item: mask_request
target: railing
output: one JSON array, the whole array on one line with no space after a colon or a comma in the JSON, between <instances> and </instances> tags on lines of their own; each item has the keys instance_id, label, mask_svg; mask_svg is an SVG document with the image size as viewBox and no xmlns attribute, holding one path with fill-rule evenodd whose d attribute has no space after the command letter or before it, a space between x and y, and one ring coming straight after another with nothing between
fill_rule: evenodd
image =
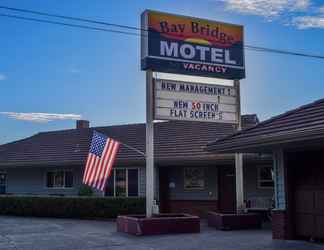
<instances>
[{"instance_id":1,"label":"railing","mask_svg":"<svg viewBox=\"0 0 324 250\"><path fill-rule=\"evenodd\" d=\"M247 200L247 208L256 209L263 209L268 210L272 208L273 206L273 201L272 197L252 197Z\"/></svg>"}]
</instances>

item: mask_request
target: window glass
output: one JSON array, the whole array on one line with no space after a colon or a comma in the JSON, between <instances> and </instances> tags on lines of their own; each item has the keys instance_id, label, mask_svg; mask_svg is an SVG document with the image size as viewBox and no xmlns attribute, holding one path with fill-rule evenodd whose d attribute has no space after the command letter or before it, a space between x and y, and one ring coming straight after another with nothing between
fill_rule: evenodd
<instances>
[{"instance_id":1,"label":"window glass","mask_svg":"<svg viewBox=\"0 0 324 250\"><path fill-rule=\"evenodd\" d=\"M4 173L0 173L0 185L6 185L6 174Z\"/></svg>"},{"instance_id":2,"label":"window glass","mask_svg":"<svg viewBox=\"0 0 324 250\"><path fill-rule=\"evenodd\" d=\"M54 173L52 172L48 172L47 175L47 187L52 188L54 185Z\"/></svg>"},{"instance_id":3,"label":"window glass","mask_svg":"<svg viewBox=\"0 0 324 250\"><path fill-rule=\"evenodd\" d=\"M64 172L62 171L57 171L59 172L55 172L54 175L54 187L64 187Z\"/></svg>"},{"instance_id":4,"label":"window glass","mask_svg":"<svg viewBox=\"0 0 324 250\"><path fill-rule=\"evenodd\" d=\"M46 187L51 188L69 188L73 187L73 172L71 171L50 171L52 172L47 172L46 177Z\"/></svg>"},{"instance_id":5,"label":"window glass","mask_svg":"<svg viewBox=\"0 0 324 250\"><path fill-rule=\"evenodd\" d=\"M138 169L129 169L128 172L128 196L138 196Z\"/></svg>"},{"instance_id":6,"label":"window glass","mask_svg":"<svg viewBox=\"0 0 324 250\"><path fill-rule=\"evenodd\" d=\"M260 170L260 179L263 180L272 180L272 172L271 167L262 167Z\"/></svg>"},{"instance_id":7,"label":"window glass","mask_svg":"<svg viewBox=\"0 0 324 250\"><path fill-rule=\"evenodd\" d=\"M126 197L126 169L116 169L115 172L116 177L115 178L116 183L115 184L116 192L116 196L119 197Z\"/></svg>"},{"instance_id":8,"label":"window glass","mask_svg":"<svg viewBox=\"0 0 324 250\"><path fill-rule=\"evenodd\" d=\"M4 173L0 173L0 194L5 194L6 192L6 174Z\"/></svg>"},{"instance_id":9,"label":"window glass","mask_svg":"<svg viewBox=\"0 0 324 250\"><path fill-rule=\"evenodd\" d=\"M205 187L205 177L204 168L200 167L187 167L185 168L184 169L184 189L187 190L204 189Z\"/></svg>"},{"instance_id":10,"label":"window glass","mask_svg":"<svg viewBox=\"0 0 324 250\"><path fill-rule=\"evenodd\" d=\"M71 171L67 171L66 173L65 171L65 186L66 188L70 188L73 187L73 173Z\"/></svg>"},{"instance_id":11,"label":"window glass","mask_svg":"<svg viewBox=\"0 0 324 250\"><path fill-rule=\"evenodd\" d=\"M271 167L260 167L258 173L258 184L260 188L272 188L274 187L273 174L273 168Z\"/></svg>"},{"instance_id":12,"label":"window glass","mask_svg":"<svg viewBox=\"0 0 324 250\"><path fill-rule=\"evenodd\" d=\"M105 192L105 195L108 196L114 196L114 171L112 171L110 176L107 181Z\"/></svg>"}]
</instances>

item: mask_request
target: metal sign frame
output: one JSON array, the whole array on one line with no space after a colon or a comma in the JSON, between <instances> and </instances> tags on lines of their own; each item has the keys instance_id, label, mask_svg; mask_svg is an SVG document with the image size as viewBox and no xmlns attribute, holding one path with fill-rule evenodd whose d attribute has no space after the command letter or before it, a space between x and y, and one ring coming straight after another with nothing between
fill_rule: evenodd
<instances>
[{"instance_id":1,"label":"metal sign frame","mask_svg":"<svg viewBox=\"0 0 324 250\"><path fill-rule=\"evenodd\" d=\"M238 122L236 113L238 109L237 106L237 101L236 88L232 86L220 85L216 84L198 83L184 81L161 79L154 79L154 120L181 120L188 121L211 122L237 124Z\"/></svg>"}]
</instances>

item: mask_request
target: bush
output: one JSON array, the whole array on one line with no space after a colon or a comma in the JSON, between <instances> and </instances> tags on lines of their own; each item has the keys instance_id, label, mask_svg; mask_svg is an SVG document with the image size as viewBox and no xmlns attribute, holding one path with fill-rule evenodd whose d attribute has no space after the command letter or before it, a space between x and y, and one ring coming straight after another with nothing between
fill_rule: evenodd
<instances>
[{"instance_id":1,"label":"bush","mask_svg":"<svg viewBox=\"0 0 324 250\"><path fill-rule=\"evenodd\" d=\"M91 196L93 195L93 191L91 187L84 185L82 185L79 190L79 191L78 195L81 196Z\"/></svg>"},{"instance_id":2,"label":"bush","mask_svg":"<svg viewBox=\"0 0 324 250\"><path fill-rule=\"evenodd\" d=\"M85 197L59 197L15 196L0 196L0 214L3 215L29 216L46 217L71 218L82 218L86 219L105 218L115 218L119 215L128 214L141 214L145 213L145 198L127 198Z\"/></svg>"}]
</instances>

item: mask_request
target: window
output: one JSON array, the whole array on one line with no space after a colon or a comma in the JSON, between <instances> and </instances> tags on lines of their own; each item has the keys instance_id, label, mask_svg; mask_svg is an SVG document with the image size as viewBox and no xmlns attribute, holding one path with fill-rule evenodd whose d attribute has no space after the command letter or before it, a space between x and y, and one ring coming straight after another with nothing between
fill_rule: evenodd
<instances>
[{"instance_id":1,"label":"window","mask_svg":"<svg viewBox=\"0 0 324 250\"><path fill-rule=\"evenodd\" d=\"M0 172L0 194L5 194L6 192L6 173Z\"/></svg>"},{"instance_id":2,"label":"window","mask_svg":"<svg viewBox=\"0 0 324 250\"><path fill-rule=\"evenodd\" d=\"M126 192L127 194L126 187L126 169L118 169L116 170L115 171L115 193L117 197L126 197Z\"/></svg>"},{"instance_id":3,"label":"window","mask_svg":"<svg viewBox=\"0 0 324 250\"><path fill-rule=\"evenodd\" d=\"M138 169L129 169L128 172L128 196L138 196Z\"/></svg>"},{"instance_id":4,"label":"window","mask_svg":"<svg viewBox=\"0 0 324 250\"><path fill-rule=\"evenodd\" d=\"M46 187L49 188L72 188L73 186L73 175L72 171L50 171L52 172L47 172L46 177Z\"/></svg>"},{"instance_id":5,"label":"window","mask_svg":"<svg viewBox=\"0 0 324 250\"><path fill-rule=\"evenodd\" d=\"M187 167L185 168L184 169L184 189L187 190L201 190L205 188L205 177L204 168L200 167Z\"/></svg>"},{"instance_id":6,"label":"window","mask_svg":"<svg viewBox=\"0 0 324 250\"><path fill-rule=\"evenodd\" d=\"M261 188L272 188L274 187L273 174L273 168L270 166L263 166L258 168L258 187Z\"/></svg>"},{"instance_id":7,"label":"window","mask_svg":"<svg viewBox=\"0 0 324 250\"><path fill-rule=\"evenodd\" d=\"M118 197L135 197L139 195L139 183L138 185L139 178L138 169L133 168L127 169L119 169L119 168L113 170L107 182L105 193L105 196Z\"/></svg>"}]
</instances>

